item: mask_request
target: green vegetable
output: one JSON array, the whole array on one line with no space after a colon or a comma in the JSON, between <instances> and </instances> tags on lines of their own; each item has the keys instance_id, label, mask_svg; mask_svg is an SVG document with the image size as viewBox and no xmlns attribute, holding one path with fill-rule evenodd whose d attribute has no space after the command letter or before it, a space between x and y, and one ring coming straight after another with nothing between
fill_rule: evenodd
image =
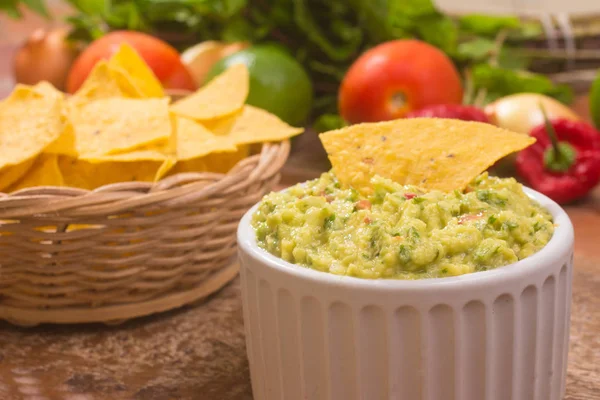
<instances>
[{"instance_id":1,"label":"green vegetable","mask_svg":"<svg viewBox=\"0 0 600 400\"><path fill-rule=\"evenodd\" d=\"M313 127L317 133L325 132L331 130L339 129L345 127L347 124L342 117L336 114L322 114L316 121L313 125Z\"/></svg>"},{"instance_id":2,"label":"green vegetable","mask_svg":"<svg viewBox=\"0 0 600 400\"><path fill-rule=\"evenodd\" d=\"M489 57L495 48L495 44L494 40L486 38L474 38L474 39L466 41L457 46L457 50L456 57L462 60L482 61Z\"/></svg>"},{"instance_id":3,"label":"green vegetable","mask_svg":"<svg viewBox=\"0 0 600 400\"><path fill-rule=\"evenodd\" d=\"M461 16L458 20L461 27L462 28L467 31L477 35L492 37L496 36L499 31L504 30L513 30L518 29L521 25L520 21L517 17L507 16L496 16L476 14Z\"/></svg>"},{"instance_id":4,"label":"green vegetable","mask_svg":"<svg viewBox=\"0 0 600 400\"><path fill-rule=\"evenodd\" d=\"M538 93L547 95L553 97L566 104L572 103L573 97L573 93L571 88L566 85L556 85L548 78L544 76L523 71L516 71L487 64L479 64L474 67L472 71L472 77L475 87L480 89L484 87L487 91L487 101L492 101L498 98L508 95L521 92Z\"/></svg>"},{"instance_id":5,"label":"green vegetable","mask_svg":"<svg viewBox=\"0 0 600 400\"><path fill-rule=\"evenodd\" d=\"M600 69L595 79L592 84L589 94L589 99L590 113L593 123L596 128L600 129Z\"/></svg>"},{"instance_id":6,"label":"green vegetable","mask_svg":"<svg viewBox=\"0 0 600 400\"><path fill-rule=\"evenodd\" d=\"M45 5L43 0L2 0L0 3L0 10L6 13L10 17L16 19L22 17L22 13L19 9L19 4L21 3L34 12L47 18L50 18L50 15Z\"/></svg>"}]
</instances>

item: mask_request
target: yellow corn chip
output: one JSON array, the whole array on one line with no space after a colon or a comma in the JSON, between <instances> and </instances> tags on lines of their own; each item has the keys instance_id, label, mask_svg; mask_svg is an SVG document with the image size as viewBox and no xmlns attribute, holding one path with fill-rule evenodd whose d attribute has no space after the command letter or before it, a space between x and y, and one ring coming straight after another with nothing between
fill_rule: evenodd
<instances>
[{"instance_id":1,"label":"yellow corn chip","mask_svg":"<svg viewBox=\"0 0 600 400\"><path fill-rule=\"evenodd\" d=\"M18 84L12 94L0 103L0 169L9 166L17 165L38 155L49 145L55 141L60 136L64 129L64 125L61 114L63 99L57 96L43 94L30 87Z\"/></svg>"},{"instance_id":2,"label":"yellow corn chip","mask_svg":"<svg viewBox=\"0 0 600 400\"><path fill-rule=\"evenodd\" d=\"M204 156L210 153L219 152L232 152L236 151L236 147L231 139L226 136L217 136L207 129L201 124L190 119L178 116L175 129L177 147L176 154L177 160L187 160Z\"/></svg>"},{"instance_id":3,"label":"yellow corn chip","mask_svg":"<svg viewBox=\"0 0 600 400\"><path fill-rule=\"evenodd\" d=\"M168 174L167 173L176 165L177 160L173 157L168 157L161 165L157 171L154 178L154 182L158 181Z\"/></svg>"},{"instance_id":4,"label":"yellow corn chip","mask_svg":"<svg viewBox=\"0 0 600 400\"><path fill-rule=\"evenodd\" d=\"M365 193L372 192L370 181L374 175L379 175L403 184L415 185L427 189L435 189L443 191L462 190L478 175L504 156L520 150L535 142L533 138L505 130L489 124L448 119L417 118L375 123L367 123L355 125L321 134L320 138L328 154L335 173L342 184L351 186Z\"/></svg>"},{"instance_id":5,"label":"yellow corn chip","mask_svg":"<svg viewBox=\"0 0 600 400\"><path fill-rule=\"evenodd\" d=\"M68 186L91 190L111 183L136 181L153 182L156 175L163 162L157 161L106 162L100 163L93 163L69 157L59 157L59 167L64 177L65 184Z\"/></svg>"},{"instance_id":6,"label":"yellow corn chip","mask_svg":"<svg viewBox=\"0 0 600 400\"><path fill-rule=\"evenodd\" d=\"M65 96L64 93L55 88L53 85L46 81L41 81L32 87L33 90L39 93L44 96L53 97L61 99L64 99Z\"/></svg>"},{"instance_id":7,"label":"yellow corn chip","mask_svg":"<svg viewBox=\"0 0 600 400\"><path fill-rule=\"evenodd\" d=\"M182 161L178 161L174 168L170 171L170 175L185 172L207 172L226 173L238 163L249 155L249 146L239 146L235 152L213 153L205 156Z\"/></svg>"},{"instance_id":8,"label":"yellow corn chip","mask_svg":"<svg viewBox=\"0 0 600 400\"><path fill-rule=\"evenodd\" d=\"M207 170L210 172L226 173L230 171L236 164L250 155L250 147L245 145L240 145L235 152L221 153L213 153L209 154L203 158L207 166Z\"/></svg>"},{"instance_id":9,"label":"yellow corn chip","mask_svg":"<svg viewBox=\"0 0 600 400\"><path fill-rule=\"evenodd\" d=\"M110 98L93 101L87 104L72 108L69 116L75 129L77 152L83 157L99 156L124 152L161 141L167 141L171 133L171 126L168 109L168 99L141 99Z\"/></svg>"},{"instance_id":10,"label":"yellow corn chip","mask_svg":"<svg viewBox=\"0 0 600 400\"><path fill-rule=\"evenodd\" d=\"M198 90L193 94L174 103L171 107L171 111L177 115L197 120L206 120L223 117L234 113L241 109L247 97L249 88L249 75L247 67L242 64L237 64L230 67L203 87Z\"/></svg>"},{"instance_id":11,"label":"yellow corn chip","mask_svg":"<svg viewBox=\"0 0 600 400\"><path fill-rule=\"evenodd\" d=\"M115 69L124 71L129 77L131 81L139 93L144 97L161 97L165 96L161 83L138 53L127 43L123 43L117 52L112 56L108 62L109 66Z\"/></svg>"},{"instance_id":12,"label":"yellow corn chip","mask_svg":"<svg viewBox=\"0 0 600 400\"><path fill-rule=\"evenodd\" d=\"M0 170L0 192L3 191L15 182L19 180L23 176L24 176L33 164L36 158L32 158L19 164L5 167Z\"/></svg>"},{"instance_id":13,"label":"yellow corn chip","mask_svg":"<svg viewBox=\"0 0 600 400\"><path fill-rule=\"evenodd\" d=\"M133 151L115 154L91 156L84 156L80 157L81 160L89 162L93 164L109 162L149 161L163 161L170 157L166 154L157 150L133 150Z\"/></svg>"},{"instance_id":14,"label":"yellow corn chip","mask_svg":"<svg viewBox=\"0 0 600 400\"><path fill-rule=\"evenodd\" d=\"M274 115L264 110L252 106L246 105L239 116L235 120L226 135L237 145L242 144L247 144L286 140L303 132L303 128L296 128L287 124ZM212 125L214 132L222 133L227 130L223 125L229 126L232 123L226 119L220 122Z\"/></svg>"},{"instance_id":15,"label":"yellow corn chip","mask_svg":"<svg viewBox=\"0 0 600 400\"><path fill-rule=\"evenodd\" d=\"M66 120L63 131L59 137L44 150L44 152L53 154L62 155L66 155L74 157L78 156L77 155L76 144L76 140L74 130L72 124Z\"/></svg>"},{"instance_id":16,"label":"yellow corn chip","mask_svg":"<svg viewBox=\"0 0 600 400\"><path fill-rule=\"evenodd\" d=\"M247 106L244 106L243 108L232 114L225 117L202 121L202 125L216 135L223 136L228 135L231 131L237 119L241 116L243 111Z\"/></svg>"},{"instance_id":17,"label":"yellow corn chip","mask_svg":"<svg viewBox=\"0 0 600 400\"><path fill-rule=\"evenodd\" d=\"M10 189L10 192L26 188L41 186L63 186L64 182L62 174L58 167L57 156L53 154L47 154L43 153L37 157L31 167L24 176L13 185Z\"/></svg>"},{"instance_id":18,"label":"yellow corn chip","mask_svg":"<svg viewBox=\"0 0 600 400\"><path fill-rule=\"evenodd\" d=\"M70 103L76 105L94 100L116 97L131 98L139 98L143 97L130 78L123 69L116 67L112 67L105 61L101 59L94 67L86 79L78 90L69 100Z\"/></svg>"}]
</instances>

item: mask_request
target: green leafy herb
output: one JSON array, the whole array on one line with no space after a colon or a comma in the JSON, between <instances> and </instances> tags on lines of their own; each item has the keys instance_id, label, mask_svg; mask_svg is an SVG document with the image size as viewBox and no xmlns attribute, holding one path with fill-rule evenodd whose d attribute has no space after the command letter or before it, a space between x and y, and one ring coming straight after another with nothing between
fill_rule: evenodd
<instances>
[{"instance_id":1,"label":"green leafy herb","mask_svg":"<svg viewBox=\"0 0 600 400\"><path fill-rule=\"evenodd\" d=\"M10 18L18 19L22 17L21 12L19 8L19 4L22 3L33 12L46 18L50 18L50 15L46 6L43 0L2 0L0 3L0 10L6 13Z\"/></svg>"},{"instance_id":2,"label":"green leafy herb","mask_svg":"<svg viewBox=\"0 0 600 400\"><path fill-rule=\"evenodd\" d=\"M490 215L488 219L488 224L493 225L497 220L497 219L494 215Z\"/></svg>"},{"instance_id":3,"label":"green leafy herb","mask_svg":"<svg viewBox=\"0 0 600 400\"><path fill-rule=\"evenodd\" d=\"M326 229L327 229L331 228L336 218L336 214L332 214L325 218L324 225Z\"/></svg>"},{"instance_id":4,"label":"green leafy herb","mask_svg":"<svg viewBox=\"0 0 600 400\"><path fill-rule=\"evenodd\" d=\"M495 48L495 44L494 40L486 38L474 38L474 39L466 41L458 45L456 54L457 58L461 60L482 61L488 58Z\"/></svg>"},{"instance_id":5,"label":"green leafy herb","mask_svg":"<svg viewBox=\"0 0 600 400\"><path fill-rule=\"evenodd\" d=\"M458 19L461 28L474 34L483 36L494 37L500 30L514 30L519 28L521 24L519 19L517 17L507 16L497 16L477 14L473 14L469 15L466 15Z\"/></svg>"},{"instance_id":6,"label":"green leafy herb","mask_svg":"<svg viewBox=\"0 0 600 400\"><path fill-rule=\"evenodd\" d=\"M19 9L18 4L19 6L19 1L17 0L8 0L0 2L0 11L2 11L8 15L10 17L14 19L18 19L23 16L22 15Z\"/></svg>"},{"instance_id":7,"label":"green leafy herb","mask_svg":"<svg viewBox=\"0 0 600 400\"><path fill-rule=\"evenodd\" d=\"M327 131L341 128L347 125L341 116L334 114L324 114L317 119L313 125L313 129L318 133L325 132Z\"/></svg>"},{"instance_id":8,"label":"green leafy herb","mask_svg":"<svg viewBox=\"0 0 600 400\"><path fill-rule=\"evenodd\" d=\"M411 227L409 231L409 236L410 234L411 238L416 239L420 238L420 235L418 231L415 227Z\"/></svg>"},{"instance_id":9,"label":"green leafy herb","mask_svg":"<svg viewBox=\"0 0 600 400\"><path fill-rule=\"evenodd\" d=\"M399 257L400 261L404 264L406 264L411 261L409 260L411 259L410 250L406 245L400 245L398 252Z\"/></svg>"},{"instance_id":10,"label":"green leafy herb","mask_svg":"<svg viewBox=\"0 0 600 400\"><path fill-rule=\"evenodd\" d=\"M472 76L475 88L485 88L488 93L488 102L503 96L521 92L538 93L547 95L553 97L566 104L572 102L573 98L573 93L571 88L566 85L556 85L548 78L542 75L521 71L516 71L487 64L479 64L472 69Z\"/></svg>"},{"instance_id":11,"label":"green leafy herb","mask_svg":"<svg viewBox=\"0 0 600 400\"><path fill-rule=\"evenodd\" d=\"M589 94L589 101L590 113L593 123L596 128L600 129L600 70L599 70L594 81L593 82Z\"/></svg>"},{"instance_id":12,"label":"green leafy herb","mask_svg":"<svg viewBox=\"0 0 600 400\"><path fill-rule=\"evenodd\" d=\"M476 196L478 200L491 204L499 206L505 206L507 201L506 199L501 197L496 194L491 192L487 189L476 190Z\"/></svg>"},{"instance_id":13,"label":"green leafy herb","mask_svg":"<svg viewBox=\"0 0 600 400\"><path fill-rule=\"evenodd\" d=\"M476 193L477 199L484 202L488 202L490 199L490 191L488 190L478 190Z\"/></svg>"},{"instance_id":14,"label":"green leafy herb","mask_svg":"<svg viewBox=\"0 0 600 400\"><path fill-rule=\"evenodd\" d=\"M512 221L508 221L504 223L506 224L505 225L508 229L509 230L513 230L519 227L518 223Z\"/></svg>"}]
</instances>

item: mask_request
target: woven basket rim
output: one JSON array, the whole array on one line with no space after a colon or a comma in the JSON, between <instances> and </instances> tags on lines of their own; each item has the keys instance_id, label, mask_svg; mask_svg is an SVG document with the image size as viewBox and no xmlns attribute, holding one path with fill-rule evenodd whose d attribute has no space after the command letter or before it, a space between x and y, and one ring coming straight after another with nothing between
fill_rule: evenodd
<instances>
[{"instance_id":1,"label":"woven basket rim","mask_svg":"<svg viewBox=\"0 0 600 400\"><path fill-rule=\"evenodd\" d=\"M0 221L13 218L38 217L50 213L56 214L70 209L69 217L90 216L101 214L123 212L154 203L183 205L216 195L235 191L237 186L259 179L270 178L279 172L290 151L290 141L286 140L278 142L267 142L262 144L260 153L242 159L227 173L201 172L186 172L172 175L155 182L122 182L105 185L92 190L83 189L66 186L40 186L21 189L10 193L0 192ZM280 162L274 162L276 158Z\"/></svg>"}]
</instances>

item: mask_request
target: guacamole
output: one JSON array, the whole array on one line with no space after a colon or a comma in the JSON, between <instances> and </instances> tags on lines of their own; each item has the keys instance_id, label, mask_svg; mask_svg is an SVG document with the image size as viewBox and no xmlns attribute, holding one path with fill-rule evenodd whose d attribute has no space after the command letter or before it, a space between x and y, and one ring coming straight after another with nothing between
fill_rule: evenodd
<instances>
[{"instance_id":1,"label":"guacamole","mask_svg":"<svg viewBox=\"0 0 600 400\"><path fill-rule=\"evenodd\" d=\"M267 195L261 202L252 219L258 246L287 261L320 271L364 278L382 278L413 279L452 276L491 269L510 264L534 254L546 245L552 236L554 227L551 215L523 192L521 185L513 179L503 179L481 174L462 192L421 191L418 187L403 186L390 180L376 176L372 179L373 195L364 196L352 189L343 189L332 172L324 174L318 179L294 186L286 191Z\"/></svg>"}]
</instances>

